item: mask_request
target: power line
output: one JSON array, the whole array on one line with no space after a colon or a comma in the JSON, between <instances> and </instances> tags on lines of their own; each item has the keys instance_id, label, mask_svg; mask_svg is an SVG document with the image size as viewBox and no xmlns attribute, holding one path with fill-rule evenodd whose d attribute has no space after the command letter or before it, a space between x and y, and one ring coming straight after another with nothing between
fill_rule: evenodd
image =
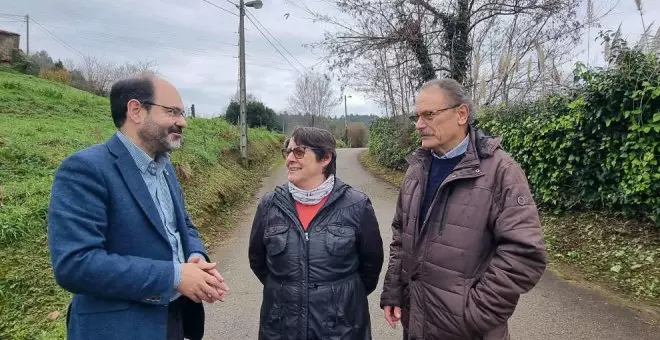
<instances>
[{"instance_id":1,"label":"power line","mask_svg":"<svg viewBox=\"0 0 660 340\"><path fill-rule=\"evenodd\" d=\"M185 47L176 46L168 44L162 44L144 39L110 34L109 33L83 29L77 32L80 35L87 35L95 39L85 39L85 41L108 42L114 42L119 41L123 45L127 47L134 47L138 48L148 46L153 49L160 50L166 50L180 52L185 52L192 55L201 56L217 56L237 59L237 56L223 53L212 49ZM85 56L78 50L51 31L46 27L57 28L67 28L62 26L42 24L36 21L31 16L31 21L40 26L40 28L54 40L68 49L79 54L84 58ZM248 65L258 66L263 67L270 66L274 69L290 71L294 70L283 64L277 65L270 64L266 65L247 61ZM93 47L94 46L86 42L81 45ZM255 57L255 61L262 61L264 60ZM227 43L227 45L236 45Z\"/></svg>"},{"instance_id":2,"label":"power line","mask_svg":"<svg viewBox=\"0 0 660 340\"><path fill-rule=\"evenodd\" d=\"M20 15L5 13L0 13L0 16L5 17L11 17L22 18L26 17L24 15Z\"/></svg>"},{"instance_id":3,"label":"power line","mask_svg":"<svg viewBox=\"0 0 660 340\"><path fill-rule=\"evenodd\" d=\"M246 10L246 14L247 14L253 18L273 39L285 51L292 57L292 59L302 66L302 68L306 70L308 68L298 60L275 36L273 36L267 28L250 12Z\"/></svg>"},{"instance_id":4,"label":"power line","mask_svg":"<svg viewBox=\"0 0 660 340\"><path fill-rule=\"evenodd\" d=\"M219 9L237 17L239 16L239 15L216 4L207 0L202 0L202 1Z\"/></svg>"},{"instance_id":5,"label":"power line","mask_svg":"<svg viewBox=\"0 0 660 340\"><path fill-rule=\"evenodd\" d=\"M295 69L298 74L302 74L298 68L290 62L288 58L276 47L266 35L256 23L252 20L250 16L247 16L248 20L250 20L255 27L261 34L266 40L287 63Z\"/></svg>"},{"instance_id":6,"label":"power line","mask_svg":"<svg viewBox=\"0 0 660 340\"><path fill-rule=\"evenodd\" d=\"M32 18L31 17L31 21L35 23L43 30L57 41L60 43L64 46L77 53L82 57L85 58L85 55L81 53L81 52L74 48L63 40L57 36L41 24Z\"/></svg>"},{"instance_id":7,"label":"power line","mask_svg":"<svg viewBox=\"0 0 660 340\"><path fill-rule=\"evenodd\" d=\"M83 35L90 35L95 37L100 36L104 36L110 38L114 38L122 42L133 42L137 44L141 44L157 46L167 46L170 44L159 44L151 40L146 39L137 37L123 35L111 34L104 31L100 31L85 29L80 29L76 28L76 33ZM43 24L44 26L52 28L71 28L71 26L61 26L57 25ZM230 46L237 46L236 44L230 43L217 42L213 41L213 44L223 45ZM189 43L195 40L199 42L203 41L208 43L208 40L194 39L192 40L188 39L187 42ZM186 47L186 49L191 49L193 48ZM207 46L210 47L216 47L214 46Z\"/></svg>"}]
</instances>

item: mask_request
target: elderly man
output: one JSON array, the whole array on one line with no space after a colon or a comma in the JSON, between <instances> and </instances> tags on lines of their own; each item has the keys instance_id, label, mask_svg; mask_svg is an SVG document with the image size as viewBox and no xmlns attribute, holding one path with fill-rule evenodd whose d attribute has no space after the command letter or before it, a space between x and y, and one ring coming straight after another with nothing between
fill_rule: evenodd
<instances>
[{"instance_id":1,"label":"elderly man","mask_svg":"<svg viewBox=\"0 0 660 340\"><path fill-rule=\"evenodd\" d=\"M393 237L390 247L390 257L381 300L387 322L393 327L401 320L406 340L434 339L451 340L509 340L507 321L514 311L520 295L530 290L541 278L546 266L546 254L538 213L523 170L501 147L499 139L486 136L469 125L475 114L474 104L460 84L448 78L424 83L416 99L414 121L422 141L421 148L408 158L409 167L401 186L395 215L392 223Z\"/></svg>"},{"instance_id":2,"label":"elderly man","mask_svg":"<svg viewBox=\"0 0 660 340\"><path fill-rule=\"evenodd\" d=\"M148 73L117 82L111 89L110 100L113 121L118 130L108 141L77 152L63 161L55 176L48 215L48 239L56 282L74 295L67 316L67 336L69 340L154 339L181 340L185 338L202 339L205 315L201 301L214 302L223 299L228 287L209 259L200 238L185 209L183 193L169 158L169 152L181 146L183 131L186 126L181 97L175 87L166 81Z\"/></svg>"}]
</instances>

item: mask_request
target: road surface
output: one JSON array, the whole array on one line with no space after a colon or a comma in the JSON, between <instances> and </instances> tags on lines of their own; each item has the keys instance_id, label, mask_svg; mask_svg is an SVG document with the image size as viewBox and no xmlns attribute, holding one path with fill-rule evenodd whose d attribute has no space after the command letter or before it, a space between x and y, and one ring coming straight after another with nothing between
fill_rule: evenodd
<instances>
[{"instance_id":1,"label":"road surface","mask_svg":"<svg viewBox=\"0 0 660 340\"><path fill-rule=\"evenodd\" d=\"M560 339L583 340L660 340L660 327L651 325L637 318L633 312L611 304L597 294L565 282L547 272L539 284L530 292L522 296L519 305L510 322L512 340L555 340ZM206 339L214 340L235 339L257 339L262 286L250 270L247 255L249 234L258 199L276 186L286 181L286 169L282 167L263 180L262 187L255 200L239 219L233 235L211 252L212 259L218 262L219 269L232 289L223 303L206 304ZM378 340L401 339L401 327L394 330L387 325L379 308L378 301L387 264L388 245L391 239L390 225L396 205L397 189L373 176L360 165L358 155L365 149L339 149L337 175L348 184L364 192L371 198L380 226L386 254L378 288L369 298L372 319L373 339Z\"/></svg>"}]
</instances>

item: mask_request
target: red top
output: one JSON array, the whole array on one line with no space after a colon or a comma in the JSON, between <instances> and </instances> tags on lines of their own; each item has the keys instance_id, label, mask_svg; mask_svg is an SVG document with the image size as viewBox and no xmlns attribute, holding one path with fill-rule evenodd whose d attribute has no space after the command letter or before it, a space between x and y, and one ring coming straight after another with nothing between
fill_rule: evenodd
<instances>
[{"instance_id":1,"label":"red top","mask_svg":"<svg viewBox=\"0 0 660 340\"><path fill-rule=\"evenodd\" d=\"M326 201L327 201L328 196L325 196L319 203L315 205L304 205L295 200L295 206L300 220L302 224L304 230L307 231L309 225L312 220Z\"/></svg>"}]
</instances>

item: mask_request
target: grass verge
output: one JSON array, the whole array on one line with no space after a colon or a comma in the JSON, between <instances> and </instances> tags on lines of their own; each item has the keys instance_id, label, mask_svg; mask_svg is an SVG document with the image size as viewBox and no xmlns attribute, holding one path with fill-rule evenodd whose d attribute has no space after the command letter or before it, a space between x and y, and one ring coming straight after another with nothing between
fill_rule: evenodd
<instances>
[{"instance_id":1,"label":"grass verge","mask_svg":"<svg viewBox=\"0 0 660 340\"><path fill-rule=\"evenodd\" d=\"M105 141L114 132L107 99L34 77L0 71L0 339L65 339L65 312L71 295L55 284L46 240L46 215L53 176L61 161L70 154L87 146ZM185 146L172 154L172 158L186 195L186 205L206 244L211 247L233 224L232 213L239 210L258 186L259 180L281 157L279 151L283 136L259 129L249 129L250 170L246 170L240 165L238 151L240 131L222 119L190 119L185 134Z\"/></svg>"}]
</instances>

